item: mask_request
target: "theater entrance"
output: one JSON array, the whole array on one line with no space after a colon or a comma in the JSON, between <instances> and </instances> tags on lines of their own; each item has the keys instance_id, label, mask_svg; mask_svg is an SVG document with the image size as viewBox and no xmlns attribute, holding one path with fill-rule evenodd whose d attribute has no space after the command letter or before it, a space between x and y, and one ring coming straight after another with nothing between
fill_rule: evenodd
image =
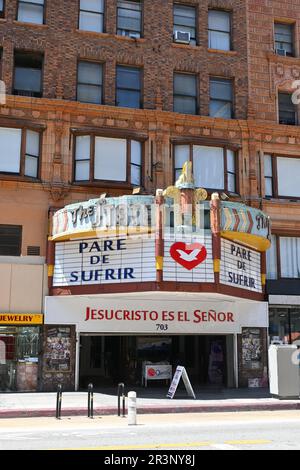
<instances>
[{"instance_id":1,"label":"theater entrance","mask_svg":"<svg viewBox=\"0 0 300 470\"><path fill-rule=\"evenodd\" d=\"M120 382L137 386L142 385L142 372L145 364L171 364L173 374L178 365L185 366L193 384L203 386L234 387L234 358L233 335L191 335L181 336L177 335L163 336L110 336L85 334L80 336L79 389L86 389L91 381L95 387L108 387L115 386ZM160 381L153 381L150 386L161 386Z\"/></svg>"}]
</instances>

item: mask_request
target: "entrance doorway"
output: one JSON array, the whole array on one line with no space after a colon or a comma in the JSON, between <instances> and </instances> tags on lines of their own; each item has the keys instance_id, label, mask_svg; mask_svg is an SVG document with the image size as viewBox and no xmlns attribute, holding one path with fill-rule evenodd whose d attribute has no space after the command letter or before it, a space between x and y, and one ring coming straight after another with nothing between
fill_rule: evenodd
<instances>
[{"instance_id":1,"label":"entrance doorway","mask_svg":"<svg viewBox=\"0 0 300 470\"><path fill-rule=\"evenodd\" d=\"M120 382L138 386L142 384L142 372L144 363L156 363L171 364L174 373L177 366L181 365L185 367L191 380L195 385L217 387L234 387L233 354L233 335L192 335L180 336L176 335L170 336L120 336L80 335L79 388L86 389L90 381L97 387L106 387L115 386ZM153 386L161 385L160 381L153 381Z\"/></svg>"}]
</instances>

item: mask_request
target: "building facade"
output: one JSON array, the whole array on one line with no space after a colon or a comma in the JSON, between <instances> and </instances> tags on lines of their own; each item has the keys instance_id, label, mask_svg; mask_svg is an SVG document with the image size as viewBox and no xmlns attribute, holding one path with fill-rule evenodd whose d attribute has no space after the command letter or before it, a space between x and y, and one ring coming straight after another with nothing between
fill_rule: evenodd
<instances>
[{"instance_id":1,"label":"building facade","mask_svg":"<svg viewBox=\"0 0 300 470\"><path fill-rule=\"evenodd\" d=\"M133 1L41 0L34 5L26 0L4 0L0 2L1 72L2 86L7 91L0 107L0 302L2 343L10 343L10 354L2 368L2 389L33 389L32 377L26 382L26 370L18 384L17 364L39 377L39 390L54 386L51 373L46 378L43 369L43 353L46 347L48 326L38 326L39 318L33 316L45 314L44 298L50 294L52 286L46 282L48 237L52 236L52 216L57 210L74 204L79 206L100 196L114 198L129 195L138 187L141 195L155 196L157 190L174 185L185 162L192 161L196 188L205 188L209 198L216 190L232 203L244 204L269 216L272 221L273 243L268 255L267 290L264 301L270 300L270 339L289 342L296 340L299 329L299 256L300 211L298 186L300 147L298 108L291 99L299 78L299 2L265 2L225 0L203 1ZM115 358L108 354L105 362L102 354L126 347L113 335L107 337L108 350L96 335L92 341L82 334L82 350L89 350L85 369L113 366ZM202 383L207 382L208 344L179 343L174 335L174 353L192 369L196 367L193 357L197 354L204 358ZM76 330L53 332L66 337L65 342L71 344L70 356L74 363L67 387L80 386L76 376ZM248 378L264 379L264 368L262 364L257 373L236 382L233 375L226 385L248 386ZM35 349L28 346L37 335L40 340ZM267 337L260 340L266 353Z\"/></svg>"}]
</instances>

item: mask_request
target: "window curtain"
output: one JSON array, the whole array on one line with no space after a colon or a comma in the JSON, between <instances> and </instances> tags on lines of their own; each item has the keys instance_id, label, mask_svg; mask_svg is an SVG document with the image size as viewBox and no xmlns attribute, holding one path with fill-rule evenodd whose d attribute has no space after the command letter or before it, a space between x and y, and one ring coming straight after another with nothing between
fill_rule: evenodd
<instances>
[{"instance_id":1,"label":"window curtain","mask_svg":"<svg viewBox=\"0 0 300 470\"><path fill-rule=\"evenodd\" d=\"M276 236L272 234L271 239L271 246L268 251L267 249L266 255L267 269L266 276L267 274L267 279L277 279L277 257Z\"/></svg>"},{"instance_id":2,"label":"window curtain","mask_svg":"<svg viewBox=\"0 0 300 470\"><path fill-rule=\"evenodd\" d=\"M286 278L300 278L300 238L292 237L280 237L280 253L281 273L281 277Z\"/></svg>"},{"instance_id":3,"label":"window curtain","mask_svg":"<svg viewBox=\"0 0 300 470\"><path fill-rule=\"evenodd\" d=\"M197 146L193 146L193 163L195 183L197 187L211 188L216 189L224 189L224 163L223 148L213 147Z\"/></svg>"}]
</instances>

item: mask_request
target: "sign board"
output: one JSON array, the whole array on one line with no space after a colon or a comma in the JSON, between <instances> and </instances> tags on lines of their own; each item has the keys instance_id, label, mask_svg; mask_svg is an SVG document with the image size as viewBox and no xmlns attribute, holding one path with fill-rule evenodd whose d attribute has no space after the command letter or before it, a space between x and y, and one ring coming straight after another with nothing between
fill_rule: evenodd
<instances>
[{"instance_id":1,"label":"sign board","mask_svg":"<svg viewBox=\"0 0 300 470\"><path fill-rule=\"evenodd\" d=\"M55 262L53 282L53 286L70 286L104 284L111 284L137 282L152 281L156 281L155 250L155 241L153 237L141 236L127 237L118 237L98 239L90 239L62 242L57 242L55 248Z\"/></svg>"},{"instance_id":2,"label":"sign board","mask_svg":"<svg viewBox=\"0 0 300 470\"><path fill-rule=\"evenodd\" d=\"M149 364L144 366L143 375L143 380L145 384L145 388L147 385L148 380L171 380L172 376L172 365L162 364L153 364L149 365Z\"/></svg>"},{"instance_id":3,"label":"sign board","mask_svg":"<svg viewBox=\"0 0 300 470\"><path fill-rule=\"evenodd\" d=\"M125 195L127 196L116 197L100 198L70 205L59 210L53 215L52 232L54 239L58 239L70 235L96 232L101 236L113 230L115 235L118 233L126 233L132 229L136 233L140 230L147 232L155 227L155 197L148 195Z\"/></svg>"},{"instance_id":4,"label":"sign board","mask_svg":"<svg viewBox=\"0 0 300 470\"><path fill-rule=\"evenodd\" d=\"M163 281L194 282L214 282L214 278L212 252L212 239L211 235L197 235L186 236L178 235L170 236L172 235L165 236L164 249L164 260Z\"/></svg>"},{"instance_id":5,"label":"sign board","mask_svg":"<svg viewBox=\"0 0 300 470\"><path fill-rule=\"evenodd\" d=\"M268 303L228 297L218 300L213 298L209 299L203 294L196 294L190 297L186 292L179 296L172 292L168 292L157 296L155 292L143 294L116 294L65 296L52 296L46 297L45 312L45 323L59 325L67 324L76 325L79 332L123 333L180 334L228 334L241 333L243 327L268 327Z\"/></svg>"},{"instance_id":6,"label":"sign board","mask_svg":"<svg viewBox=\"0 0 300 470\"><path fill-rule=\"evenodd\" d=\"M226 201L221 201L221 230L227 232L234 232L245 233L251 235L255 235L266 239L270 237L270 219L265 213L258 209L244 205L244 204Z\"/></svg>"},{"instance_id":7,"label":"sign board","mask_svg":"<svg viewBox=\"0 0 300 470\"><path fill-rule=\"evenodd\" d=\"M196 397L187 374L185 367L181 366L177 366L174 376L167 394L167 397L172 399L174 396L181 378L182 377L186 390L189 396L193 397L195 399Z\"/></svg>"},{"instance_id":8,"label":"sign board","mask_svg":"<svg viewBox=\"0 0 300 470\"><path fill-rule=\"evenodd\" d=\"M8 325L6 324L15 325L29 325L27 324L39 325L43 324L43 314L18 313L0 313L0 324Z\"/></svg>"},{"instance_id":9,"label":"sign board","mask_svg":"<svg viewBox=\"0 0 300 470\"><path fill-rule=\"evenodd\" d=\"M234 287L245 289L251 291L260 293L262 292L261 271L261 255L260 253L249 248L222 238L221 243L221 252L220 283Z\"/></svg>"}]
</instances>

